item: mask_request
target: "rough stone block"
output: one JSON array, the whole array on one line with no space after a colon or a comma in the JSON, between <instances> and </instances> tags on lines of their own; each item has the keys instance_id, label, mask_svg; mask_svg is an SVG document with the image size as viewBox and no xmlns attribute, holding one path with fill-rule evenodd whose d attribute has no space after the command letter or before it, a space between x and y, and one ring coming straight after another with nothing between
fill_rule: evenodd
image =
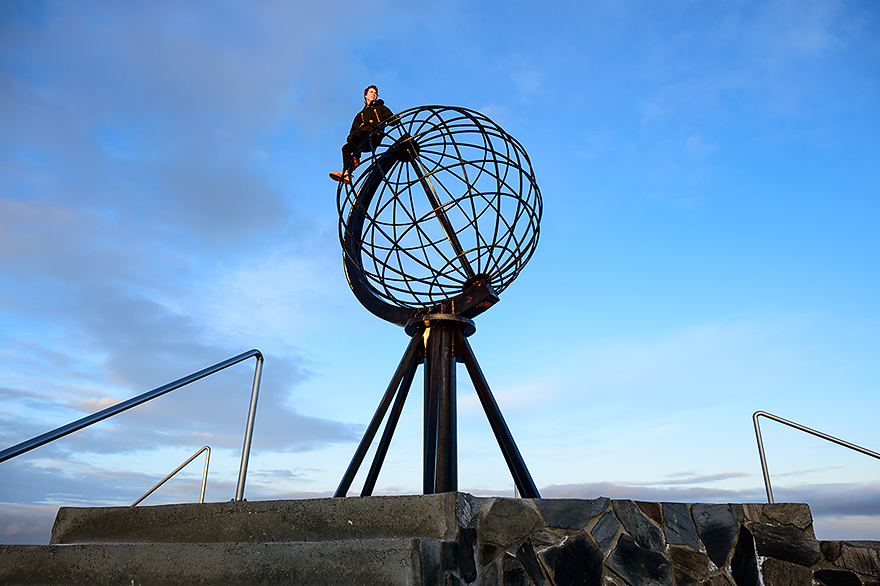
<instances>
[{"instance_id":1,"label":"rough stone block","mask_svg":"<svg viewBox=\"0 0 880 586\"><path fill-rule=\"evenodd\" d=\"M584 529L589 522L607 509L610 502L609 498L603 498L585 500L577 499L538 499L535 503L547 526L575 530Z\"/></svg>"},{"instance_id":2,"label":"rough stone block","mask_svg":"<svg viewBox=\"0 0 880 586\"><path fill-rule=\"evenodd\" d=\"M842 570L821 569L815 571L813 575L816 582L821 586L862 586L862 582L856 574L850 571Z\"/></svg>"},{"instance_id":3,"label":"rough stone block","mask_svg":"<svg viewBox=\"0 0 880 586\"><path fill-rule=\"evenodd\" d=\"M475 552L478 535L475 528L466 527L461 529L459 533L458 543L458 559L461 575L465 582L472 582L476 579L477 575L476 556Z\"/></svg>"},{"instance_id":4,"label":"rough stone block","mask_svg":"<svg viewBox=\"0 0 880 586\"><path fill-rule=\"evenodd\" d=\"M528 539L532 531L541 525L543 521L530 500L504 498L495 500L481 521L480 528L483 541L500 546L513 553Z\"/></svg>"},{"instance_id":5,"label":"rough stone block","mask_svg":"<svg viewBox=\"0 0 880 586\"><path fill-rule=\"evenodd\" d=\"M840 556L840 542L822 541L820 544L820 550L825 561L832 563L836 562Z\"/></svg>"},{"instance_id":6,"label":"rough stone block","mask_svg":"<svg viewBox=\"0 0 880 586\"><path fill-rule=\"evenodd\" d=\"M542 568L532 544L528 539L522 545L516 552L516 557L531 580L536 586L544 586L544 574Z\"/></svg>"},{"instance_id":7,"label":"rough stone block","mask_svg":"<svg viewBox=\"0 0 880 586\"><path fill-rule=\"evenodd\" d=\"M491 563L484 566L478 578L478 586L498 586L498 584L508 584L504 580L504 573L500 563ZM515 582L511 582L511 586L521 586Z\"/></svg>"},{"instance_id":8,"label":"rough stone block","mask_svg":"<svg viewBox=\"0 0 880 586\"><path fill-rule=\"evenodd\" d=\"M540 528L533 531L530 536L530 540L536 549L543 549L554 546L571 534L571 530L564 530L545 528Z\"/></svg>"},{"instance_id":9,"label":"rough stone block","mask_svg":"<svg viewBox=\"0 0 880 586\"><path fill-rule=\"evenodd\" d=\"M761 570L764 586L806 586L812 583L811 577L812 573L810 569L804 566L771 558L766 558L761 566Z\"/></svg>"},{"instance_id":10,"label":"rough stone block","mask_svg":"<svg viewBox=\"0 0 880 586\"><path fill-rule=\"evenodd\" d=\"M765 556L806 566L810 566L820 559L821 555L819 543L815 538L793 527L782 527L759 523L753 523L751 530L755 540L756 553L761 556Z\"/></svg>"},{"instance_id":11,"label":"rough stone block","mask_svg":"<svg viewBox=\"0 0 880 586\"><path fill-rule=\"evenodd\" d=\"M502 564L503 586L534 586L528 576L526 572L517 558L508 554L503 559ZM542 584L537 586L544 586Z\"/></svg>"},{"instance_id":12,"label":"rough stone block","mask_svg":"<svg viewBox=\"0 0 880 586\"><path fill-rule=\"evenodd\" d=\"M840 542L840 556L836 563L840 567L870 576L880 577L880 551L875 547L873 548L861 545L855 542Z\"/></svg>"},{"instance_id":13,"label":"rough stone block","mask_svg":"<svg viewBox=\"0 0 880 586\"><path fill-rule=\"evenodd\" d=\"M692 509L692 515L696 525L698 534L705 547L710 558L718 568L723 566L731 549L739 527L733 513L727 505L715 504L693 504Z\"/></svg>"},{"instance_id":14,"label":"rough stone block","mask_svg":"<svg viewBox=\"0 0 880 586\"><path fill-rule=\"evenodd\" d=\"M627 533L643 548L658 552L663 551L663 538L660 529L647 518L633 501L626 500L612 501L612 506L615 514L624 527Z\"/></svg>"},{"instance_id":15,"label":"rough stone block","mask_svg":"<svg viewBox=\"0 0 880 586\"><path fill-rule=\"evenodd\" d=\"M591 534L602 550L607 552L616 534L620 527L620 523L611 511L607 511L592 529Z\"/></svg>"},{"instance_id":16,"label":"rough stone block","mask_svg":"<svg viewBox=\"0 0 880 586\"><path fill-rule=\"evenodd\" d=\"M695 549L699 549L699 541L694 523L687 505L680 503L665 503L662 505L663 515L663 525L667 543L672 544L676 544L687 545Z\"/></svg>"},{"instance_id":17,"label":"rough stone block","mask_svg":"<svg viewBox=\"0 0 880 586\"><path fill-rule=\"evenodd\" d=\"M707 555L701 552L688 547L676 546L670 546L668 552L668 558L672 562L674 575L676 576L676 584L682 583L685 579L692 579L694 584L698 584L700 580L709 575L709 559Z\"/></svg>"},{"instance_id":18,"label":"rough stone block","mask_svg":"<svg viewBox=\"0 0 880 586\"><path fill-rule=\"evenodd\" d=\"M733 578L737 586L760 586L761 584L753 536L746 527L741 527L730 565L732 578Z\"/></svg>"},{"instance_id":19,"label":"rough stone block","mask_svg":"<svg viewBox=\"0 0 880 586\"><path fill-rule=\"evenodd\" d=\"M660 504L651 502L638 501L634 501L641 511L649 518L659 525L662 525L662 517Z\"/></svg>"},{"instance_id":20,"label":"rough stone block","mask_svg":"<svg viewBox=\"0 0 880 586\"><path fill-rule=\"evenodd\" d=\"M812 516L808 505L799 503L778 503L774 504L766 504L762 506L762 512L765 522L776 522L773 524L790 525L802 530L806 530L810 527L810 534L813 536L811 527L812 523Z\"/></svg>"},{"instance_id":21,"label":"rough stone block","mask_svg":"<svg viewBox=\"0 0 880 586\"><path fill-rule=\"evenodd\" d=\"M550 571L557 586L573 586L577 585L590 586L600 586L602 581L603 565L602 552L583 534L579 534L558 547L545 550L541 555L545 565Z\"/></svg>"},{"instance_id":22,"label":"rough stone block","mask_svg":"<svg viewBox=\"0 0 880 586\"><path fill-rule=\"evenodd\" d=\"M455 493L455 514L457 522L460 526L465 527L470 526L472 521L479 514L479 508L475 498L468 493Z\"/></svg>"},{"instance_id":23,"label":"rough stone block","mask_svg":"<svg viewBox=\"0 0 880 586\"><path fill-rule=\"evenodd\" d=\"M743 515L745 521L758 522L762 521L763 504L748 503L740 505Z\"/></svg>"},{"instance_id":24,"label":"rough stone block","mask_svg":"<svg viewBox=\"0 0 880 586\"><path fill-rule=\"evenodd\" d=\"M632 586L671 586L672 582L671 565L662 554L639 546L633 538L625 534L619 538L617 545L609 556L606 564L616 573L625 579L626 583Z\"/></svg>"}]
</instances>

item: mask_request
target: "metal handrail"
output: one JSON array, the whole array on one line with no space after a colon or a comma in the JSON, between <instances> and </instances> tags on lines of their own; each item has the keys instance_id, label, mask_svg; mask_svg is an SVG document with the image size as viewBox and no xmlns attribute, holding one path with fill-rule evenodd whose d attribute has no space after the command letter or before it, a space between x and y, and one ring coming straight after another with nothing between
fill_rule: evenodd
<instances>
[{"instance_id":1,"label":"metal handrail","mask_svg":"<svg viewBox=\"0 0 880 586\"><path fill-rule=\"evenodd\" d=\"M211 450L209 446L204 446L152 488L130 506L135 507L191 462L203 452L207 451L202 481L200 498L199 503L204 503L204 500L210 455Z\"/></svg>"},{"instance_id":2,"label":"metal handrail","mask_svg":"<svg viewBox=\"0 0 880 586\"><path fill-rule=\"evenodd\" d=\"M758 411L753 414L753 420L756 433L758 447L766 491L769 503L774 503L767 464L760 430L758 418L763 416L802 431L870 456L880 459L880 454L874 452L815 430L806 427L763 411Z\"/></svg>"},{"instance_id":3,"label":"metal handrail","mask_svg":"<svg viewBox=\"0 0 880 586\"><path fill-rule=\"evenodd\" d=\"M263 356L259 350L253 349L246 352L160 387L137 396L21 443L0 451L0 463L5 461L103 420L227 368L252 357L256 357L256 363L247 424L242 452L241 464L236 492L235 501L243 501L244 487L254 425L263 361Z\"/></svg>"}]
</instances>

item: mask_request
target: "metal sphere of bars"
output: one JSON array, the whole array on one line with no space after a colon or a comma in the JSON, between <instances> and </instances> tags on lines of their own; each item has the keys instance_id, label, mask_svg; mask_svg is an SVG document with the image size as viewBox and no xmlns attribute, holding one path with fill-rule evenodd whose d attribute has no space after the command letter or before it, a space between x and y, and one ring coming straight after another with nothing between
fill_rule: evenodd
<instances>
[{"instance_id":1,"label":"metal sphere of bars","mask_svg":"<svg viewBox=\"0 0 880 586\"><path fill-rule=\"evenodd\" d=\"M340 218L339 230L349 282L360 301L379 317L402 324L419 310L429 310L463 293L476 283L484 283L497 297L518 276L537 246L543 204L529 158L521 144L485 115L465 108L445 106L423 106L400 112L385 126L368 137L358 165L351 172L351 184L341 184L336 196Z\"/></svg>"},{"instance_id":2,"label":"metal sphere of bars","mask_svg":"<svg viewBox=\"0 0 880 586\"><path fill-rule=\"evenodd\" d=\"M370 134L355 149L362 160L348 163L349 183L340 183L338 190L339 232L347 280L356 297L369 311L386 320L404 326L411 340L334 496L345 497L387 413L385 429L377 447L361 495L371 495L418 366L423 365L424 376L423 493L457 491L456 363L463 362L520 494L530 498L541 498L466 338L476 331L472 319L493 305L530 259L538 243L542 200L528 156L521 145L485 115L461 107L425 106L404 111Z\"/></svg>"}]
</instances>

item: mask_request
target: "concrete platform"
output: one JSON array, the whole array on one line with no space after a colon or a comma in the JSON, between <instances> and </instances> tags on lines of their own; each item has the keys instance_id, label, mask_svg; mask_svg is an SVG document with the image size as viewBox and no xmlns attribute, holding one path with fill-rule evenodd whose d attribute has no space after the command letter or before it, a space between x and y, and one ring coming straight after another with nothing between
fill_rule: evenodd
<instances>
[{"instance_id":1,"label":"concrete platform","mask_svg":"<svg viewBox=\"0 0 880 586\"><path fill-rule=\"evenodd\" d=\"M457 492L433 495L370 497L366 499L356 498L327 498L321 499L164 505L153 506L82 508L64 507L59 510L52 532L50 544L121 543L162 543L271 542L322 541L419 537L447 540L456 540L460 523L456 518Z\"/></svg>"},{"instance_id":2,"label":"concrete platform","mask_svg":"<svg viewBox=\"0 0 880 586\"><path fill-rule=\"evenodd\" d=\"M535 499L479 498L462 492L432 495L96 508L64 508L59 511L49 546L0 546L0 585L142 585L251 584L478 586L508 586L580 584L591 586L878 586L880 582L880 542L832 542L816 540L809 506L802 504L717 504L655 503L607 499Z\"/></svg>"},{"instance_id":3,"label":"concrete platform","mask_svg":"<svg viewBox=\"0 0 880 586\"><path fill-rule=\"evenodd\" d=\"M175 586L204 584L227 585L266 585L307 584L315 586L381 584L392 586L410 586L422 583L422 539L380 539L365 541L336 541L297 543L254 543L102 544L52 546L5 546L0 549L0 583L7 585L66 585L70 586L119 585Z\"/></svg>"}]
</instances>

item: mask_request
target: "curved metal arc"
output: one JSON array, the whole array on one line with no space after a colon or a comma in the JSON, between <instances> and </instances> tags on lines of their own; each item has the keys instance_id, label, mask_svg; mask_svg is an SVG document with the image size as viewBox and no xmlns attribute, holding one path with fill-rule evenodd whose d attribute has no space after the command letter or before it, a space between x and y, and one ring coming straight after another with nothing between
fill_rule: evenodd
<instances>
[{"instance_id":1,"label":"curved metal arc","mask_svg":"<svg viewBox=\"0 0 880 586\"><path fill-rule=\"evenodd\" d=\"M381 318L403 326L412 315L412 310L395 306L382 300L379 294L366 279L362 270L362 237L364 223L367 217L367 210L384 176L381 163L390 162L389 167L399 161L400 155L398 149L392 147L377 157L364 179L352 205L345 223L342 245L344 256L344 268L349 285L356 297L367 310Z\"/></svg>"}]
</instances>

